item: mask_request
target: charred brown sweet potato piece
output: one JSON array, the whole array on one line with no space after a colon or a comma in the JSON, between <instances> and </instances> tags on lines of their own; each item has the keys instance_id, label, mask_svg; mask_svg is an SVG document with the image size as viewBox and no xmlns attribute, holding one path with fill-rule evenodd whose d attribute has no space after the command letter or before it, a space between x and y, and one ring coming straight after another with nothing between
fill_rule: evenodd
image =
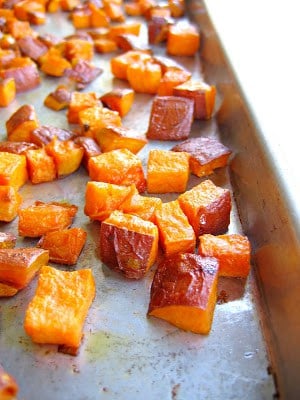
<instances>
[{"instance_id":1,"label":"charred brown sweet potato piece","mask_svg":"<svg viewBox=\"0 0 300 400\"><path fill-rule=\"evenodd\" d=\"M178 253L172 256L164 258L159 264L152 282L148 315L163 319L181 329L201 334L208 334L211 328L217 296L218 261L211 257L202 257L198 255L189 253Z\"/></svg>"},{"instance_id":2,"label":"charred brown sweet potato piece","mask_svg":"<svg viewBox=\"0 0 300 400\"><path fill-rule=\"evenodd\" d=\"M193 120L194 101L190 99L185 99L174 96L157 96L153 101L147 135L147 139L162 140L182 140L187 139L190 133Z\"/></svg>"},{"instance_id":3,"label":"charred brown sweet potato piece","mask_svg":"<svg viewBox=\"0 0 300 400\"><path fill-rule=\"evenodd\" d=\"M14 234L7 232L8 233L2 232L0 232L0 249L10 248L14 248L15 247L17 238L16 237Z\"/></svg>"},{"instance_id":4,"label":"charred brown sweet potato piece","mask_svg":"<svg viewBox=\"0 0 300 400\"><path fill-rule=\"evenodd\" d=\"M116 210L105 220L101 223L100 234L100 258L107 266L118 272L122 273L125 277L133 279L141 279L146 273L156 260L158 249L158 232L157 228L152 222L144 220L136 216L125 214Z\"/></svg>"},{"instance_id":5,"label":"charred brown sweet potato piece","mask_svg":"<svg viewBox=\"0 0 300 400\"><path fill-rule=\"evenodd\" d=\"M5 69L0 70L0 76L5 79L8 78L14 78L17 93L27 91L35 88L40 85L40 77L38 69L35 63L28 57L16 57L6 64Z\"/></svg>"},{"instance_id":6,"label":"charred brown sweet potato piece","mask_svg":"<svg viewBox=\"0 0 300 400\"><path fill-rule=\"evenodd\" d=\"M10 222L17 216L19 208L22 202L22 198L15 187L11 186L4 186L0 185L0 221L6 222Z\"/></svg>"},{"instance_id":7,"label":"charred brown sweet potato piece","mask_svg":"<svg viewBox=\"0 0 300 400\"><path fill-rule=\"evenodd\" d=\"M13 285L16 289L21 289L28 285L40 268L48 263L49 259L49 252L46 250L28 247L26 248L0 249L0 281L6 283Z\"/></svg>"},{"instance_id":8,"label":"charred brown sweet potato piece","mask_svg":"<svg viewBox=\"0 0 300 400\"><path fill-rule=\"evenodd\" d=\"M10 117L6 122L6 128L8 140L13 141L24 141L31 142L31 132L39 126L39 122L36 114L34 106L26 104L17 109Z\"/></svg>"},{"instance_id":9,"label":"charred brown sweet potato piece","mask_svg":"<svg viewBox=\"0 0 300 400\"><path fill-rule=\"evenodd\" d=\"M207 175L212 174L215 169L226 166L231 152L229 149L217 140L212 138L204 137L198 137L189 139L173 147L172 150L178 152L182 151L186 152L190 154L190 169L192 173L200 177Z\"/></svg>"},{"instance_id":10,"label":"charred brown sweet potato piece","mask_svg":"<svg viewBox=\"0 0 300 400\"><path fill-rule=\"evenodd\" d=\"M1 364L0 365L0 398L4 400L14 400L19 390L18 384L17 383L13 377L5 371Z\"/></svg>"},{"instance_id":11,"label":"charred brown sweet potato piece","mask_svg":"<svg viewBox=\"0 0 300 400\"><path fill-rule=\"evenodd\" d=\"M60 141L63 141L72 139L75 137L75 133L72 131L65 129L49 125L41 125L32 131L30 136L31 138L31 142L35 143L38 146L43 146L48 144L55 138Z\"/></svg>"}]
</instances>

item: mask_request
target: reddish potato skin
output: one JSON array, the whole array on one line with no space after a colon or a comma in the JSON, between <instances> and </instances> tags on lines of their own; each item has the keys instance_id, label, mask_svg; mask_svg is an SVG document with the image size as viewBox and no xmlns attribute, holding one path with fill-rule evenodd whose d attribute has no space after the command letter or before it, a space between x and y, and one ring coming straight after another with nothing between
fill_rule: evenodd
<instances>
[{"instance_id":1,"label":"reddish potato skin","mask_svg":"<svg viewBox=\"0 0 300 400\"><path fill-rule=\"evenodd\" d=\"M100 230L100 258L108 267L122 274L126 277L132 279L141 279L147 271L147 267L148 257L152 247L154 240L153 236L147 235L121 228L102 222Z\"/></svg>"},{"instance_id":2,"label":"reddish potato skin","mask_svg":"<svg viewBox=\"0 0 300 400\"><path fill-rule=\"evenodd\" d=\"M61 141L72 139L73 139L75 135L72 131L57 127L48 125L42 125L35 129L34 130L31 134L31 138L32 142L39 146L41 146L49 144L54 137Z\"/></svg>"},{"instance_id":3,"label":"reddish potato skin","mask_svg":"<svg viewBox=\"0 0 300 400\"><path fill-rule=\"evenodd\" d=\"M5 152L22 155L23 154L27 154L25 153L29 150L36 149L39 147L33 143L27 142L19 142L3 141L5 142L0 142L0 152Z\"/></svg>"},{"instance_id":4,"label":"reddish potato skin","mask_svg":"<svg viewBox=\"0 0 300 400\"><path fill-rule=\"evenodd\" d=\"M34 106L26 104L25 104L15 111L11 116L6 122L6 127L8 138L10 135L10 133L13 133L15 129L16 129L22 124L27 121L35 121L36 119L36 114Z\"/></svg>"},{"instance_id":5,"label":"reddish potato skin","mask_svg":"<svg viewBox=\"0 0 300 400\"><path fill-rule=\"evenodd\" d=\"M1 74L3 78L14 78L16 85L16 89L17 93L24 92L30 90L39 86L41 81L39 73L35 63L33 62L27 65L21 66L11 67L2 71Z\"/></svg>"}]
</instances>

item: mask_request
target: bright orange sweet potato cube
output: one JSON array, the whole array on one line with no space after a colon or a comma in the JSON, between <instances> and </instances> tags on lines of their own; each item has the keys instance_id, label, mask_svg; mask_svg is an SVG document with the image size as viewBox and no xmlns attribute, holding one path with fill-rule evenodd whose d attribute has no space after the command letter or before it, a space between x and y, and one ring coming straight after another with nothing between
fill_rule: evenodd
<instances>
[{"instance_id":1,"label":"bright orange sweet potato cube","mask_svg":"<svg viewBox=\"0 0 300 400\"><path fill-rule=\"evenodd\" d=\"M182 209L187 216L190 223L193 227L196 235L196 237L208 233L216 235L221 234L227 231L230 222L231 200L230 191L217 186L210 180L206 180L182 194L179 195L178 200Z\"/></svg>"},{"instance_id":2,"label":"bright orange sweet potato cube","mask_svg":"<svg viewBox=\"0 0 300 400\"><path fill-rule=\"evenodd\" d=\"M250 269L250 255L251 249L250 243L247 237L239 234L228 234L216 236L208 234L199 236L199 246L198 251L200 255L204 256L215 257L219 262L219 276L239 277L244 278L248 276Z\"/></svg>"},{"instance_id":3,"label":"bright orange sweet potato cube","mask_svg":"<svg viewBox=\"0 0 300 400\"><path fill-rule=\"evenodd\" d=\"M66 41L64 50L64 54L67 60L73 63L74 61L79 59L84 60L90 61L93 59L94 53L94 49L93 42L91 41L78 38L73 38Z\"/></svg>"},{"instance_id":4,"label":"bright orange sweet potato cube","mask_svg":"<svg viewBox=\"0 0 300 400\"><path fill-rule=\"evenodd\" d=\"M226 166L231 152L229 149L217 140L212 138L206 137L198 137L189 139L173 147L171 151L182 151L186 152L190 154L190 169L193 174L199 177L212 174L215 169Z\"/></svg>"},{"instance_id":5,"label":"bright orange sweet potato cube","mask_svg":"<svg viewBox=\"0 0 300 400\"><path fill-rule=\"evenodd\" d=\"M16 87L14 78L9 78L5 79L1 79L0 82L0 107L5 107L7 106L15 99L16 95Z\"/></svg>"},{"instance_id":6,"label":"bright orange sweet potato cube","mask_svg":"<svg viewBox=\"0 0 300 400\"><path fill-rule=\"evenodd\" d=\"M53 49L49 48L51 49L39 59L40 65L41 63L40 70L43 72L48 75L56 77L62 77L67 69L71 68L71 64L57 49Z\"/></svg>"},{"instance_id":7,"label":"bright orange sweet potato cube","mask_svg":"<svg viewBox=\"0 0 300 400\"><path fill-rule=\"evenodd\" d=\"M40 271L37 288L34 296L28 306L25 316L24 327L27 334L37 343L59 344L74 347L79 347L81 342L84 323L89 309L95 296L95 281L91 269L83 269L75 271L62 271L49 266L43 266Z\"/></svg>"},{"instance_id":8,"label":"bright orange sweet potato cube","mask_svg":"<svg viewBox=\"0 0 300 400\"><path fill-rule=\"evenodd\" d=\"M182 23L178 23L170 26L168 31L167 42L167 53L174 56L194 56L198 52L200 45L200 34L197 28L193 25L189 23L184 22Z\"/></svg>"},{"instance_id":9,"label":"bright orange sweet potato cube","mask_svg":"<svg viewBox=\"0 0 300 400\"><path fill-rule=\"evenodd\" d=\"M155 224L149 221L146 221L136 216L125 214L116 210L107 219L102 222L100 230L100 259L110 268L119 272L128 278L135 279L142 279L156 260L158 252L158 230Z\"/></svg>"},{"instance_id":10,"label":"bright orange sweet potato cube","mask_svg":"<svg viewBox=\"0 0 300 400\"><path fill-rule=\"evenodd\" d=\"M158 89L157 94L160 96L172 96L173 94L173 88L185 82L191 78L191 74L190 72L183 69L178 68L174 67L175 68L170 69L164 73L161 79Z\"/></svg>"},{"instance_id":11,"label":"bright orange sweet potato cube","mask_svg":"<svg viewBox=\"0 0 300 400\"><path fill-rule=\"evenodd\" d=\"M92 28L95 28L108 27L110 22L110 17L109 17L104 9L98 7L91 2L87 5L91 11L90 23Z\"/></svg>"},{"instance_id":12,"label":"bright orange sweet potato cube","mask_svg":"<svg viewBox=\"0 0 300 400\"><path fill-rule=\"evenodd\" d=\"M178 153L167 150L152 149L149 153L147 168L147 189L148 193L163 193L184 192L186 189L189 177L189 154L184 152ZM178 157L171 154L181 155Z\"/></svg>"},{"instance_id":13,"label":"bright orange sweet potato cube","mask_svg":"<svg viewBox=\"0 0 300 400\"><path fill-rule=\"evenodd\" d=\"M8 140L13 141L24 141L31 142L31 132L39 126L39 122L36 114L34 106L25 104L17 109L10 117L6 122L6 128Z\"/></svg>"},{"instance_id":14,"label":"bright orange sweet potato cube","mask_svg":"<svg viewBox=\"0 0 300 400\"><path fill-rule=\"evenodd\" d=\"M1 142L0 143L0 152L5 152L10 153L17 154L21 155L22 154L26 155L26 152L31 149L35 149L39 147L33 143L20 141L22 142L8 141L3 141Z\"/></svg>"},{"instance_id":15,"label":"bright orange sweet potato cube","mask_svg":"<svg viewBox=\"0 0 300 400\"><path fill-rule=\"evenodd\" d=\"M95 220L102 221L107 218L115 210L120 210L121 204L123 204L126 200L131 198L137 191L135 185L126 186L118 185L102 182L89 181L86 186L84 212L91 220Z\"/></svg>"},{"instance_id":16,"label":"bright orange sweet potato cube","mask_svg":"<svg viewBox=\"0 0 300 400\"><path fill-rule=\"evenodd\" d=\"M49 251L49 261L60 264L72 265L76 264L86 241L87 235L86 231L82 228L74 227L75 228L64 229L56 231L51 232L47 232L38 242L37 246Z\"/></svg>"},{"instance_id":17,"label":"bright orange sweet potato cube","mask_svg":"<svg viewBox=\"0 0 300 400\"><path fill-rule=\"evenodd\" d=\"M78 116L79 120L79 124L81 128L81 131L84 136L91 137L97 140L97 135L101 130L103 128L109 125L121 126L122 122L121 118L118 112L110 110L99 105L99 106L90 107L80 111Z\"/></svg>"},{"instance_id":18,"label":"bright orange sweet potato cube","mask_svg":"<svg viewBox=\"0 0 300 400\"><path fill-rule=\"evenodd\" d=\"M10 222L17 216L19 208L22 202L22 198L15 187L11 186L4 186L0 185L0 221L3 222Z\"/></svg>"},{"instance_id":19,"label":"bright orange sweet potato cube","mask_svg":"<svg viewBox=\"0 0 300 400\"><path fill-rule=\"evenodd\" d=\"M97 96L95 92L78 92L74 91L76 92L72 92L69 106L67 114L68 123L75 124L79 123L79 112L90 107L98 106L100 105L101 107L101 103Z\"/></svg>"},{"instance_id":20,"label":"bright orange sweet potato cube","mask_svg":"<svg viewBox=\"0 0 300 400\"><path fill-rule=\"evenodd\" d=\"M30 13L34 12L45 13L45 6L42 2L38 1L26 0L22 0L17 2L14 6L14 13L16 18L23 21L29 21L30 23Z\"/></svg>"},{"instance_id":21,"label":"bright orange sweet potato cube","mask_svg":"<svg viewBox=\"0 0 300 400\"><path fill-rule=\"evenodd\" d=\"M69 175L74 172L80 167L84 152L83 148L76 144L71 140L59 141L54 137L50 143L45 146L46 151L54 160L58 178L60 178Z\"/></svg>"},{"instance_id":22,"label":"bright orange sweet potato cube","mask_svg":"<svg viewBox=\"0 0 300 400\"><path fill-rule=\"evenodd\" d=\"M146 187L146 181L142 165L141 159L127 149L116 149L91 158L88 164L89 175L91 180L110 183L127 186L135 184L140 193L145 191Z\"/></svg>"},{"instance_id":23,"label":"bright orange sweet potato cube","mask_svg":"<svg viewBox=\"0 0 300 400\"><path fill-rule=\"evenodd\" d=\"M152 94L156 94L162 77L162 73L160 65L156 64L153 60L147 60L145 61L141 61L130 64L127 68L127 79L130 85L136 92L143 93Z\"/></svg>"},{"instance_id":24,"label":"bright orange sweet potato cube","mask_svg":"<svg viewBox=\"0 0 300 400\"><path fill-rule=\"evenodd\" d=\"M114 57L110 59L111 70L112 74L117 78L125 80L127 80L127 72L128 66L134 63L142 61L151 60L151 56L147 52L141 51L128 51L120 55Z\"/></svg>"},{"instance_id":25,"label":"bright orange sweet potato cube","mask_svg":"<svg viewBox=\"0 0 300 400\"><path fill-rule=\"evenodd\" d=\"M10 248L14 248L16 244L17 237L13 234L9 232L0 232L0 249Z\"/></svg>"},{"instance_id":26,"label":"bright orange sweet potato cube","mask_svg":"<svg viewBox=\"0 0 300 400\"><path fill-rule=\"evenodd\" d=\"M37 149L33 149L26 152L27 166L28 173L30 181L34 184L42 183L43 182L47 182L55 180L57 175L55 163L53 157L49 156L44 148Z\"/></svg>"},{"instance_id":27,"label":"bright orange sweet potato cube","mask_svg":"<svg viewBox=\"0 0 300 400\"><path fill-rule=\"evenodd\" d=\"M6 185L13 186L16 190L25 184L28 178L26 162L26 158L25 155L22 155L5 152L0 152L0 185Z\"/></svg>"},{"instance_id":28,"label":"bright orange sweet potato cube","mask_svg":"<svg viewBox=\"0 0 300 400\"><path fill-rule=\"evenodd\" d=\"M6 283L10 284L16 288L21 289L28 285L28 284L43 265L47 264L49 260L49 252L46 250L28 247L26 248L18 248L0 249L0 281Z\"/></svg>"},{"instance_id":29,"label":"bright orange sweet potato cube","mask_svg":"<svg viewBox=\"0 0 300 400\"><path fill-rule=\"evenodd\" d=\"M128 23L112 25L110 26L109 31L108 37L113 40L116 40L117 36L127 33L133 34L138 36L140 32L141 27L141 23L139 22L131 22L133 23Z\"/></svg>"},{"instance_id":30,"label":"bright orange sweet potato cube","mask_svg":"<svg viewBox=\"0 0 300 400\"><path fill-rule=\"evenodd\" d=\"M196 244L196 237L193 229L186 216L181 209L178 201L174 199L174 201L163 203L160 208L156 210L155 217L155 222L158 227L159 231L160 243L164 253L168 256L178 253L183 253L194 252Z\"/></svg>"},{"instance_id":31,"label":"bright orange sweet potato cube","mask_svg":"<svg viewBox=\"0 0 300 400\"><path fill-rule=\"evenodd\" d=\"M155 214L156 210L160 208L162 204L162 200L157 197L149 197L140 195L136 192L133 196L129 196L124 200L118 208L125 213L135 215L145 220L148 220L155 223Z\"/></svg>"},{"instance_id":32,"label":"bright orange sweet potato cube","mask_svg":"<svg viewBox=\"0 0 300 400\"><path fill-rule=\"evenodd\" d=\"M164 258L159 264L154 276L151 288L149 308L148 309L148 315L162 319L172 324L181 329L200 334L209 334L212 324L213 316L217 298L218 263L216 259L208 257L202 257L198 255L189 253L178 253L172 256Z\"/></svg>"},{"instance_id":33,"label":"bright orange sweet potato cube","mask_svg":"<svg viewBox=\"0 0 300 400\"><path fill-rule=\"evenodd\" d=\"M18 216L19 214L18 229L19 236L30 237L39 237L45 235L46 233L67 228L72 224L73 219L77 213L78 207L67 203L49 203L37 202L30 206L19 209Z\"/></svg>"},{"instance_id":34,"label":"bright orange sweet potato cube","mask_svg":"<svg viewBox=\"0 0 300 400\"><path fill-rule=\"evenodd\" d=\"M110 109L118 112L121 117L124 117L130 110L132 106L134 99L134 91L129 88L117 88L101 96L100 99L104 105Z\"/></svg>"}]
</instances>

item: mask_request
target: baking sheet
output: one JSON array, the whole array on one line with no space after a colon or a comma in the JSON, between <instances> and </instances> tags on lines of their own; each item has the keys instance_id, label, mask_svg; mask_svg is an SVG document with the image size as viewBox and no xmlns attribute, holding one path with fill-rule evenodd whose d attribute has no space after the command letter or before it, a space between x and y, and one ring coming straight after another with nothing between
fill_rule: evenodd
<instances>
[{"instance_id":1,"label":"baking sheet","mask_svg":"<svg viewBox=\"0 0 300 400\"><path fill-rule=\"evenodd\" d=\"M146 317L153 270L141 281L133 282L126 280L110 270L100 262L98 255L99 223L90 222L83 212L85 185L89 178L83 168L70 176L54 182L37 185L26 184L20 191L24 199L23 206L29 205L36 200L50 201L63 199L79 206L79 211L72 226L81 226L88 231L87 243L75 268L92 268L96 281L97 294L88 315L84 328L84 339L79 355L75 357L59 353L56 346L34 344L23 330L24 313L36 287L36 278L29 286L12 298L0 300L0 359L5 369L15 377L20 387L19 399L35 400L70 399L141 399L145 400L164 399L271 399L275 391L273 379L268 372L269 363L264 340L261 332L260 319L256 306L257 292L253 272L247 281L232 279L221 279L218 292L225 291L229 301L216 307L211 333L207 337L181 331L160 320ZM5 121L21 104L34 104L41 124L49 124L67 128L65 112L56 112L46 109L42 104L44 97L64 79L46 78L38 89L21 95L6 109L0 110L1 120L1 139L6 139ZM123 120L125 126L146 131L153 96L137 94L132 110ZM110 55L95 57L96 64L104 69L104 73L85 90L94 91L100 95L117 86L127 86L124 82L114 79L109 70ZM64 36L74 31L65 14L56 14L41 30ZM200 135L220 138L217 117L209 121L194 121L191 137L196 137ZM195 78L202 77L202 65L199 58L193 59L178 56L178 61L192 71ZM222 169L209 177L218 185L232 189L228 170ZM145 167L149 148L161 148L170 149L174 143L170 142L162 143L153 141L139 153ZM236 207L233 206L229 232L242 232ZM201 2L188 2L192 17L205 12ZM9 224L0 223L0 230L17 233L17 220ZM18 246L29 246L35 243L31 240L18 238ZM189 188L199 183L201 179L190 176ZM218 95L216 113L222 109L223 99ZM155 54L165 54L165 49L158 46L155 50ZM236 153L239 149L225 137L227 143ZM162 196L164 201L175 199L175 194Z\"/></svg>"}]
</instances>

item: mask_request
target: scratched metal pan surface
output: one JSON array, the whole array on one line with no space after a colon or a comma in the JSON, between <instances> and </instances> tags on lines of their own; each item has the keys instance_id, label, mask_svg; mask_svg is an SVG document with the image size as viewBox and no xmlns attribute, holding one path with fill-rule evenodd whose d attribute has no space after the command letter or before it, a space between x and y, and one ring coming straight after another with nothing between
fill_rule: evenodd
<instances>
[{"instance_id":1,"label":"scratched metal pan surface","mask_svg":"<svg viewBox=\"0 0 300 400\"><path fill-rule=\"evenodd\" d=\"M99 224L90 222L83 212L85 187L88 180L87 172L82 168L70 176L54 182L36 185L27 184L19 190L23 197L23 207L37 201L67 200L80 208L73 225L83 227L88 233L87 242L75 268L92 268L96 283L96 297L89 311L84 327L84 338L79 355L75 357L57 352L57 346L34 344L26 334L23 327L25 309L35 292L37 277L32 281L29 286L12 298L0 300L0 360L6 370L14 376L20 386L18 400L59 400L131 399L155 400L184 399L194 400L207 399L271 399L275 391L273 377L268 373L269 361L268 354L261 328L261 315L258 310L257 287L253 271L246 281L234 279L224 279L220 281L218 291L226 294L228 301L217 304L211 333L207 336L198 335L182 331L160 320L146 317L149 300L149 294L154 268L142 281L128 281L110 270L100 262L98 254L99 234ZM6 138L5 120L22 104L34 104L41 124L68 127L65 112L55 112L43 107L43 98L64 79L44 78L39 88L27 93L20 94L10 106L1 110L0 128L1 140ZM146 132L153 96L137 94L132 110L122 121L125 125ZM124 82L114 79L109 68L109 56L96 56L95 61L105 72L85 90L101 95L113 87L126 86ZM222 107L222 98L218 95L214 119L205 122L195 121L192 127L191 137L208 136L223 139L217 116ZM73 29L65 14L57 14L40 29L61 36L73 33ZM204 70L199 58L176 58L190 70L195 78L201 78ZM229 188L234 193L228 169L221 169L209 177L218 185ZM173 142L151 142L139 154L146 170L147 155L151 148L171 149ZM197 23L197 16L208 18L201 2L188 2L192 17ZM229 231L242 233L243 229L234 203ZM219 87L227 67L225 63L211 75ZM17 219L8 224L0 223L0 231L17 233ZM226 143L237 154L240 150L235 142L225 135ZM17 246L28 246L36 244L32 240L18 238ZM200 182L200 178L190 177L189 188ZM162 195L163 202L175 199L177 195ZM156 47L154 53L165 54L165 47ZM61 269L66 268L52 264Z\"/></svg>"}]
</instances>

